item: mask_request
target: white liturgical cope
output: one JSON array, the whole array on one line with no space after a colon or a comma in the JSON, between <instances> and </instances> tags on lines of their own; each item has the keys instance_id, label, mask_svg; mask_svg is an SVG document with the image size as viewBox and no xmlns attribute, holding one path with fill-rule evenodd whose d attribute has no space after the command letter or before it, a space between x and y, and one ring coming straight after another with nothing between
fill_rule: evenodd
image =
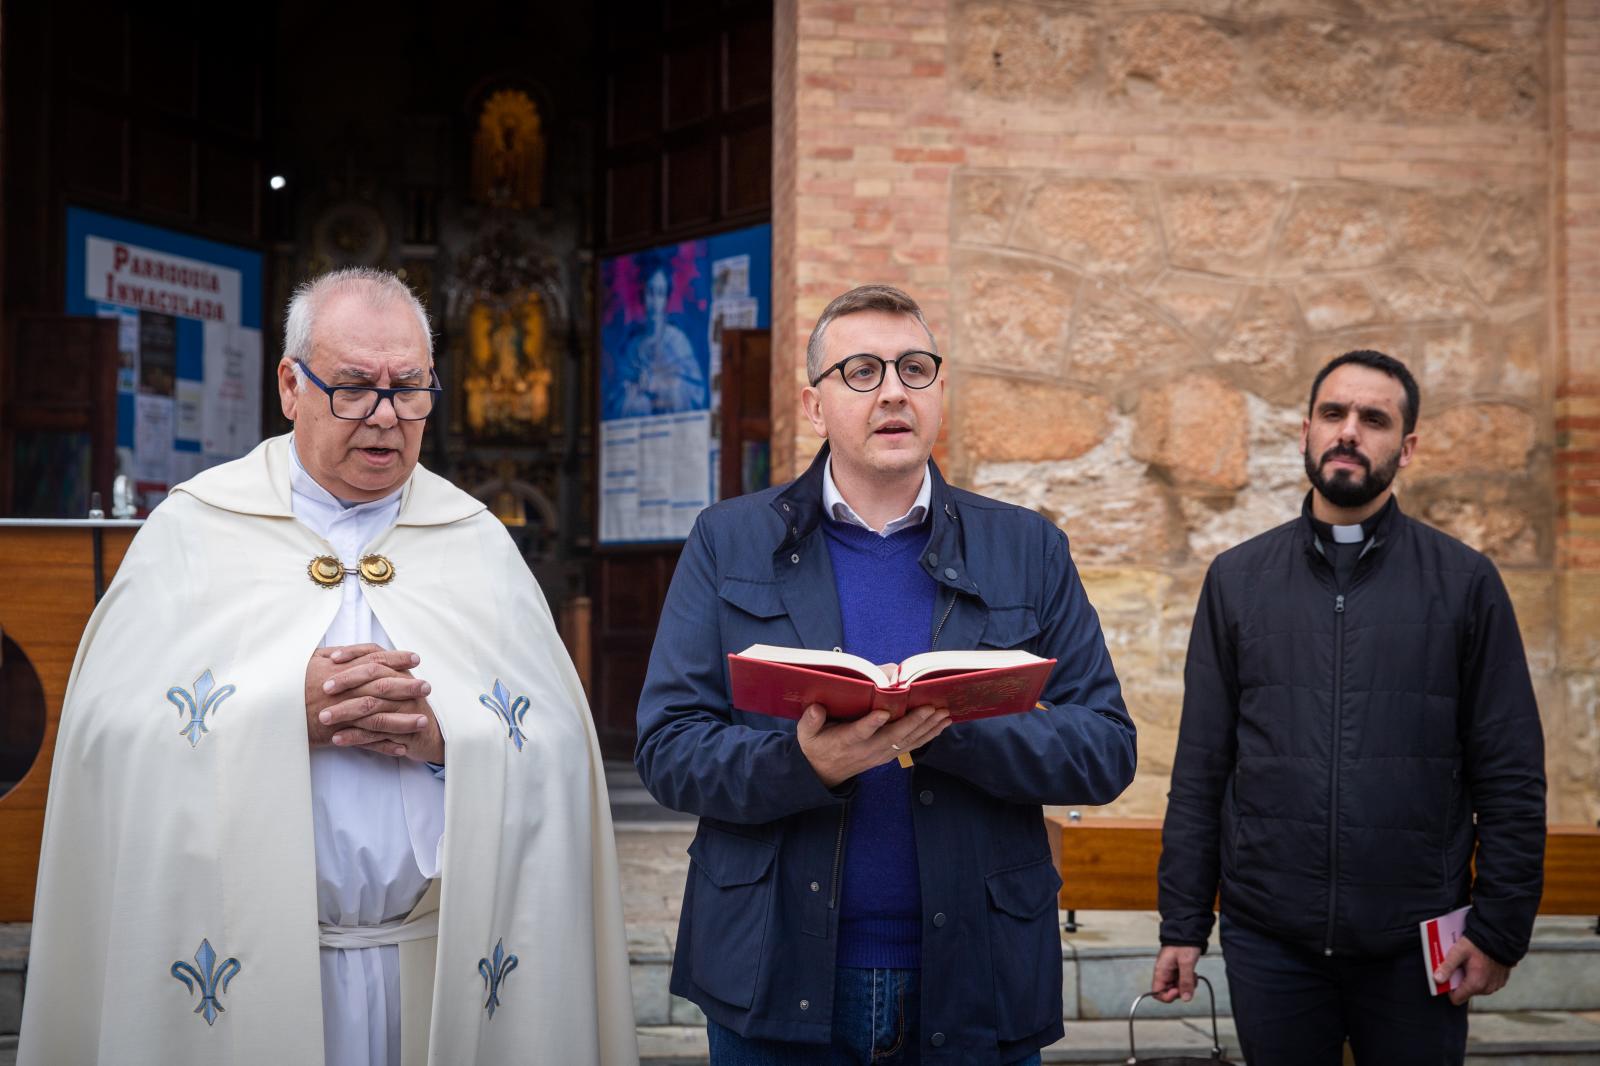
<instances>
[{"instance_id":1,"label":"white liturgical cope","mask_svg":"<svg viewBox=\"0 0 1600 1066\"><path fill-rule=\"evenodd\" d=\"M444 784L425 763L358 750L324 746L310 751L310 774L319 922L343 926L372 926L404 916L414 908L438 871L444 823ZM391 945L353 949L320 949L325 1056L328 1066L397 1066L400 1062L400 979L398 947ZM346 506L308 475L291 447L292 509L297 519L329 543L345 567L355 567L365 549L394 524L400 507L401 490L375 502ZM341 584L342 606L322 641L322 646L374 643L388 649L394 647L365 600L360 580L352 576Z\"/></svg>"}]
</instances>

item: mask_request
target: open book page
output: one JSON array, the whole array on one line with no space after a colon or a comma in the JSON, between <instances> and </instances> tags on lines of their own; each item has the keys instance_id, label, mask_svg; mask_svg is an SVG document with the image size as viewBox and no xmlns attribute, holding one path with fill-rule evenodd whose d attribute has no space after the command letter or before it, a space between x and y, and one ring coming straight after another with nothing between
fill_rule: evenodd
<instances>
[{"instance_id":1,"label":"open book page","mask_svg":"<svg viewBox=\"0 0 1600 1066\"><path fill-rule=\"evenodd\" d=\"M864 658L847 653L756 644L749 647L738 654L742 657L780 663L785 663L848 676L860 676L883 688L893 687L892 672L897 668L891 665L888 671Z\"/></svg>"},{"instance_id":2,"label":"open book page","mask_svg":"<svg viewBox=\"0 0 1600 1066\"><path fill-rule=\"evenodd\" d=\"M898 684L908 684L921 678L950 673L962 673L1005 668L1043 661L1037 656L1023 650L965 650L928 652L909 657L900 664L896 680Z\"/></svg>"}]
</instances>

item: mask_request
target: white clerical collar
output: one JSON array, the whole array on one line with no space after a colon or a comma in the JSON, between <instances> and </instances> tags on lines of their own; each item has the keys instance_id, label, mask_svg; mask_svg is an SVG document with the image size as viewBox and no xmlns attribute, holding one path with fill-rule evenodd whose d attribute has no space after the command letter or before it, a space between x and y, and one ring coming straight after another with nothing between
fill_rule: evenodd
<instances>
[{"instance_id":1,"label":"white clerical collar","mask_svg":"<svg viewBox=\"0 0 1600 1066\"><path fill-rule=\"evenodd\" d=\"M902 516L886 524L881 531L876 531L856 513L842 497L831 474L831 454L825 462L823 485L823 499L825 512L835 520L858 526L886 537L904 529L919 525L924 519L931 504L931 475L929 468L925 466L923 479L917 496L911 508Z\"/></svg>"},{"instance_id":2,"label":"white clerical collar","mask_svg":"<svg viewBox=\"0 0 1600 1066\"><path fill-rule=\"evenodd\" d=\"M403 490L404 486L379 500L362 503L344 500L333 495L306 471L298 457L297 450L291 436L289 451L291 463L291 488L293 492L312 501L344 511L359 510L365 508L376 509L395 501Z\"/></svg>"},{"instance_id":3,"label":"white clerical collar","mask_svg":"<svg viewBox=\"0 0 1600 1066\"><path fill-rule=\"evenodd\" d=\"M1331 525L1332 536L1335 543L1361 543L1365 538L1362 524L1353 525Z\"/></svg>"}]
</instances>

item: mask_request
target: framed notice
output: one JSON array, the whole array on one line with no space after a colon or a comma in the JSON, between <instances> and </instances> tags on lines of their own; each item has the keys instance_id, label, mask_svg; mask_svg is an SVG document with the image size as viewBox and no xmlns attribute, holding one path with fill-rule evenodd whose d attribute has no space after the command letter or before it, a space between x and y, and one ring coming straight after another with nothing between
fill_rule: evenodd
<instances>
[{"instance_id":1,"label":"framed notice","mask_svg":"<svg viewBox=\"0 0 1600 1066\"><path fill-rule=\"evenodd\" d=\"M699 511L719 497L722 330L767 327L770 313L771 226L763 225L605 259L600 268L601 342L599 465L600 544L605 545L678 541L686 538Z\"/></svg>"},{"instance_id":2,"label":"framed notice","mask_svg":"<svg viewBox=\"0 0 1600 1066\"><path fill-rule=\"evenodd\" d=\"M258 252L79 208L67 208L66 312L117 320L120 361L117 382L117 469L134 481L141 510L149 510L165 496L169 488L205 468L242 455L259 442L262 369L262 256Z\"/></svg>"}]
</instances>

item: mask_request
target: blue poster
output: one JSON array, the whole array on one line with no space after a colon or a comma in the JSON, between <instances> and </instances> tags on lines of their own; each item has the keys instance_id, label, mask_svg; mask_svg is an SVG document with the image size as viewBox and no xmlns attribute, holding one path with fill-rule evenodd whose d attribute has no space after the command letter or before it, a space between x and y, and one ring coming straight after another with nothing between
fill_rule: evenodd
<instances>
[{"instance_id":1,"label":"blue poster","mask_svg":"<svg viewBox=\"0 0 1600 1066\"><path fill-rule=\"evenodd\" d=\"M709 410L711 365L707 339L710 307L710 285L704 269L707 241L697 240L662 249L611 259L602 264L602 286L605 297L602 320L602 420Z\"/></svg>"},{"instance_id":2,"label":"blue poster","mask_svg":"<svg viewBox=\"0 0 1600 1066\"><path fill-rule=\"evenodd\" d=\"M723 328L765 328L770 322L770 227L765 225L606 259L601 264L601 362L600 373L601 455L600 538L602 545L681 540L689 531L698 512L718 497L721 336Z\"/></svg>"}]
</instances>

